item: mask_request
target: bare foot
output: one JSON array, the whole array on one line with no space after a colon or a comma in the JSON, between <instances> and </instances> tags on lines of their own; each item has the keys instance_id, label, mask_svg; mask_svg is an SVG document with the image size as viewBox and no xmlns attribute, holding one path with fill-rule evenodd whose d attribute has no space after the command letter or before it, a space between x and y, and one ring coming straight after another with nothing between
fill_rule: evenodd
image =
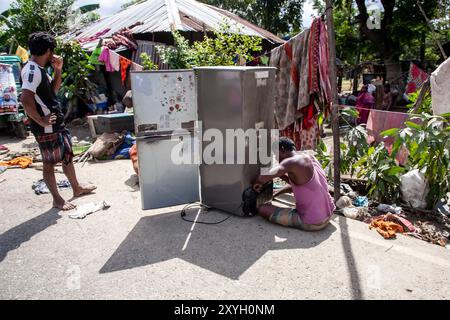
<instances>
[{"instance_id":1,"label":"bare foot","mask_svg":"<svg viewBox=\"0 0 450 320\"><path fill-rule=\"evenodd\" d=\"M80 197L80 196L92 193L93 191L97 189L97 187L93 185L83 186L80 185L78 189L76 190L74 190L74 197Z\"/></svg>"},{"instance_id":2,"label":"bare foot","mask_svg":"<svg viewBox=\"0 0 450 320\"><path fill-rule=\"evenodd\" d=\"M53 202L53 207L65 211L71 210L76 208L76 205L73 204L69 202L62 199L61 201Z\"/></svg>"}]
</instances>

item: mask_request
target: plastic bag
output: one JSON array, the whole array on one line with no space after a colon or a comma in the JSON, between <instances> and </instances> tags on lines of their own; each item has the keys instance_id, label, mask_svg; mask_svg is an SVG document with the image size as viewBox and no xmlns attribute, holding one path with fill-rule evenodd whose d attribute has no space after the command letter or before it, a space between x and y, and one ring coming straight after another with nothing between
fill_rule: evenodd
<instances>
[{"instance_id":1,"label":"plastic bag","mask_svg":"<svg viewBox=\"0 0 450 320\"><path fill-rule=\"evenodd\" d=\"M426 180L424 174L417 169L415 169L405 174L400 177L401 183L402 200L412 207L425 209L427 205L426 198L429 191L429 188Z\"/></svg>"}]
</instances>

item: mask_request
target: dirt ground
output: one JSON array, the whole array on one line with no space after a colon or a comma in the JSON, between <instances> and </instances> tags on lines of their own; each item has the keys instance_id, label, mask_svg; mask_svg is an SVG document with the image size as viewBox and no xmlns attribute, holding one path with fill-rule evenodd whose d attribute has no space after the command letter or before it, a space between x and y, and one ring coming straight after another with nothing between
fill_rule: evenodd
<instances>
[{"instance_id":1,"label":"dirt ground","mask_svg":"<svg viewBox=\"0 0 450 320\"><path fill-rule=\"evenodd\" d=\"M75 165L81 182L94 182L98 187L97 193L74 200L79 205L94 202L107 201L112 205L109 209L94 213L81 220L70 219L67 213L51 209L51 197L47 195L36 195L31 188L32 183L41 178L42 172L34 169L10 169L0 175L0 205L0 299L450 299L450 250L412 238L400 235L394 240L385 240L363 223L336 215L325 230L313 234L273 225L259 217L245 218L233 217L218 225L193 224L182 220L179 213L183 206L144 211L140 207L140 194L129 159ZM15 151L34 142L32 136L23 141L0 136L0 143ZM219 221L228 215L217 211L199 214L198 220ZM61 192L66 199L71 197L71 189ZM191 219L195 218L197 211L193 209L187 213ZM57 173L57 180L64 179L64 175Z\"/></svg>"}]
</instances>

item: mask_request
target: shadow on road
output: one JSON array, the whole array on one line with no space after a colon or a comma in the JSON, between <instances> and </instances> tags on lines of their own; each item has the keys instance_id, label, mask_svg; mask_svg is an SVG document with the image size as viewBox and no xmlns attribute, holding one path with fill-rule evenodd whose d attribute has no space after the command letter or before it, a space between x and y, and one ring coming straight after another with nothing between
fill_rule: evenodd
<instances>
[{"instance_id":1,"label":"shadow on road","mask_svg":"<svg viewBox=\"0 0 450 320\"><path fill-rule=\"evenodd\" d=\"M131 232L101 269L99 273L106 273L148 265L177 258L179 258L203 268L235 280L241 275L269 250L308 248L317 246L328 238L336 229L332 224L320 232L304 232L299 230L273 225L259 217L249 218L232 217L223 223L216 225L195 224L192 231L193 224L181 220L179 211L141 218ZM221 221L226 215L217 211L210 211L199 215L198 221ZM188 214L190 220L195 218L197 210L191 210Z\"/></svg>"},{"instance_id":2,"label":"shadow on road","mask_svg":"<svg viewBox=\"0 0 450 320\"><path fill-rule=\"evenodd\" d=\"M30 240L32 237L41 232L50 226L56 224L58 219L62 218L58 213L60 209L52 208L42 214L19 225L7 231L0 235L0 262L4 260L8 253L9 252L16 249L20 247L20 245Z\"/></svg>"},{"instance_id":3,"label":"shadow on road","mask_svg":"<svg viewBox=\"0 0 450 320\"><path fill-rule=\"evenodd\" d=\"M352 292L352 298L355 300L360 300L364 299L362 289L360 283L360 279L357 268L356 262L353 254L351 242L348 229L347 218L339 216L339 225L341 229L341 239L344 253L346 258L347 266L350 278L350 284Z\"/></svg>"}]
</instances>

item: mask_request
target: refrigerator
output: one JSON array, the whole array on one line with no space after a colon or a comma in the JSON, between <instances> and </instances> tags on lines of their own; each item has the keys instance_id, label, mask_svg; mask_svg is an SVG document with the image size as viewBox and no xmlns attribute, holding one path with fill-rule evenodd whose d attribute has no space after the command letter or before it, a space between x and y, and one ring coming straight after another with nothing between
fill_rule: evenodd
<instances>
[{"instance_id":1,"label":"refrigerator","mask_svg":"<svg viewBox=\"0 0 450 320\"><path fill-rule=\"evenodd\" d=\"M275 68L267 67L195 67L196 77L198 118L202 124L203 135L209 129L218 129L225 138L227 129L266 129L270 131L274 125L274 100ZM223 164L218 163L208 164L202 161L199 167L200 179L200 199L203 204L240 216L246 215L243 211L243 192L252 185L255 178L260 174L262 165L258 156L258 163L248 164L248 153L253 150L247 149L251 146L245 140L246 160L244 164L237 164L237 149L232 155L224 149L219 156L223 158ZM264 202L272 199L272 188L265 188L265 194L260 196L260 201ZM201 150L204 159L206 149L211 142L203 140L201 144ZM267 139L266 150L270 150L270 139ZM227 159L233 164L227 164Z\"/></svg>"},{"instance_id":2,"label":"refrigerator","mask_svg":"<svg viewBox=\"0 0 450 320\"><path fill-rule=\"evenodd\" d=\"M188 159L195 159L194 155L196 151L194 142L195 122L197 118L196 88L194 70L165 70L163 71L136 71L130 73L133 103L134 107L134 121L138 154L139 178L142 206L143 210L179 205L199 201L199 185L198 164Z\"/></svg>"}]
</instances>

